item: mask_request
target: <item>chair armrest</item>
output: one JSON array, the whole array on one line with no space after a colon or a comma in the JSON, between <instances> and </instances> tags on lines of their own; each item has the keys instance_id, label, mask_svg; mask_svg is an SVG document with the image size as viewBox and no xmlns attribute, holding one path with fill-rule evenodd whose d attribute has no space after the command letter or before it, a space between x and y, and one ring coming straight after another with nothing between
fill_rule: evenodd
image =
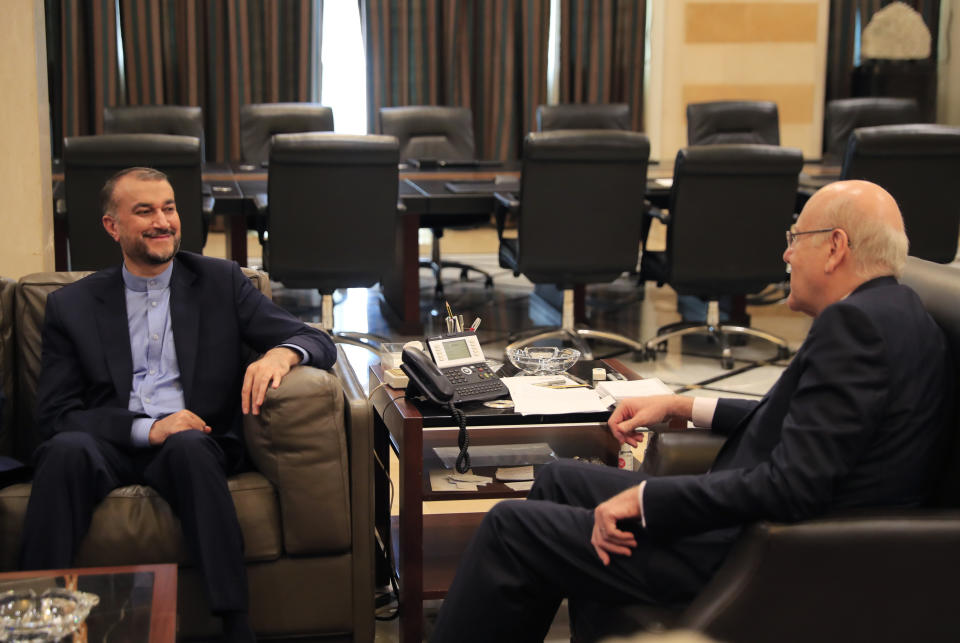
<instances>
[{"instance_id":1,"label":"chair armrest","mask_svg":"<svg viewBox=\"0 0 960 643\"><path fill-rule=\"evenodd\" d=\"M345 427L344 399L340 380L332 373L308 366L298 366L290 371L277 389L269 388L259 415L244 415L244 434L249 455L256 468L275 486L280 506L285 552L292 554L309 554L347 551L350 547L350 524L349 471Z\"/></svg>"},{"instance_id":2,"label":"chair armrest","mask_svg":"<svg viewBox=\"0 0 960 643\"><path fill-rule=\"evenodd\" d=\"M352 542L352 553L356 576L353 588L354 622L354 641L372 641L374 637L374 624L372 616L374 609L375 564L374 559L374 488L373 439L374 421L373 408L362 384L347 357L342 344L337 344L337 360L332 370L342 385L345 410L347 440L349 444Z\"/></svg>"},{"instance_id":3,"label":"chair armrest","mask_svg":"<svg viewBox=\"0 0 960 643\"><path fill-rule=\"evenodd\" d=\"M640 470L651 475L678 475L704 473L709 469L725 439L706 429L693 428L680 431L651 433L649 437L649 441Z\"/></svg>"},{"instance_id":4,"label":"chair armrest","mask_svg":"<svg viewBox=\"0 0 960 643\"><path fill-rule=\"evenodd\" d=\"M720 640L754 641L869 640L874 641L939 640L948 628L955 632L955 608L956 570L960 564L960 511L936 509L866 511L786 525L762 523L749 527L706 587L684 613L678 626L701 630Z\"/></svg>"}]
</instances>

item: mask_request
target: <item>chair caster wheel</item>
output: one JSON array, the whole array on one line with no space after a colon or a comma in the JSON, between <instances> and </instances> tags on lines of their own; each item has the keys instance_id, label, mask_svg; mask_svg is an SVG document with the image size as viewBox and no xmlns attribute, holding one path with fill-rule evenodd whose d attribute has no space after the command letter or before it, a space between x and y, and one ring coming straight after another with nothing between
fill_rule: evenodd
<instances>
[{"instance_id":1,"label":"chair caster wheel","mask_svg":"<svg viewBox=\"0 0 960 643\"><path fill-rule=\"evenodd\" d=\"M783 360L788 359L790 355L789 349L785 347L779 346L777 352L777 360Z\"/></svg>"},{"instance_id":2,"label":"chair caster wheel","mask_svg":"<svg viewBox=\"0 0 960 643\"><path fill-rule=\"evenodd\" d=\"M460 273L460 280L463 281L467 281L469 278L468 269L462 269Z\"/></svg>"},{"instance_id":3,"label":"chair caster wheel","mask_svg":"<svg viewBox=\"0 0 960 643\"><path fill-rule=\"evenodd\" d=\"M722 352L721 359L721 364L722 368L726 370L730 370L734 368L734 361L731 352L729 348L724 348Z\"/></svg>"},{"instance_id":4,"label":"chair caster wheel","mask_svg":"<svg viewBox=\"0 0 960 643\"><path fill-rule=\"evenodd\" d=\"M494 283L492 277L488 276L485 281L485 287L488 288L493 288Z\"/></svg>"}]
</instances>

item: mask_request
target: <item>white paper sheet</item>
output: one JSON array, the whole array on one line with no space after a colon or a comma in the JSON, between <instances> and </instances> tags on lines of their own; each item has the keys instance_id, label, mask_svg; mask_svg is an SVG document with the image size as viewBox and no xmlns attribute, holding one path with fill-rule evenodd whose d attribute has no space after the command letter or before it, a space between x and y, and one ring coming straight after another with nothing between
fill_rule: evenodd
<instances>
[{"instance_id":1,"label":"white paper sheet","mask_svg":"<svg viewBox=\"0 0 960 643\"><path fill-rule=\"evenodd\" d=\"M514 411L522 415L539 414L553 414L599 412L609 410L610 400L604 401L594 389L588 387L560 389L539 386L535 384L558 379L556 375L547 376L521 376L501 378L509 390L515 406ZM569 380L569 384L577 384L573 380Z\"/></svg>"},{"instance_id":2,"label":"white paper sheet","mask_svg":"<svg viewBox=\"0 0 960 643\"><path fill-rule=\"evenodd\" d=\"M618 402L630 397L639 397L657 395L672 394L673 390L666 385L658 378L646 378L644 379L628 381L603 381L598 383L597 390L604 394L612 396Z\"/></svg>"}]
</instances>

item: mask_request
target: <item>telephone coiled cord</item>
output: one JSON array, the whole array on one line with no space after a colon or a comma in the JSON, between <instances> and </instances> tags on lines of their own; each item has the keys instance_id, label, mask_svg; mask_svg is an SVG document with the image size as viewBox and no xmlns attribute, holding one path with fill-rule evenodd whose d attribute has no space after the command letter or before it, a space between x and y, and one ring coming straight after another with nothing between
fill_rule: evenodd
<instances>
[{"instance_id":1,"label":"telephone coiled cord","mask_svg":"<svg viewBox=\"0 0 960 643\"><path fill-rule=\"evenodd\" d=\"M459 425L458 441L459 453L456 460L455 467L457 472L462 474L467 472L471 468L470 457L468 452L469 442L469 438L466 426L466 417L462 411L456 408L452 402L447 405L450 412Z\"/></svg>"}]
</instances>

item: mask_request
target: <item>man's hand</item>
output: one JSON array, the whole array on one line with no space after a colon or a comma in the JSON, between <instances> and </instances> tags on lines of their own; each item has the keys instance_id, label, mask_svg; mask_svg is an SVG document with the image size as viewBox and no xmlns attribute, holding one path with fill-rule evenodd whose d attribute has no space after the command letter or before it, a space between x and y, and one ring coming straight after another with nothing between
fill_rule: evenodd
<instances>
[{"instance_id":1,"label":"man's hand","mask_svg":"<svg viewBox=\"0 0 960 643\"><path fill-rule=\"evenodd\" d=\"M636 448L639 444L633 429L675 419L689 420L692 416L693 398L677 395L660 395L656 396L629 398L619 404L607 422L613 435L621 444L625 442Z\"/></svg>"},{"instance_id":2,"label":"man's hand","mask_svg":"<svg viewBox=\"0 0 960 643\"><path fill-rule=\"evenodd\" d=\"M640 518L640 511L638 495L638 488L634 486L618 494L598 505L594 511L595 521L591 537L591 543L604 566L610 565L610 554L616 554L630 556L633 548L637 545L635 537L632 533L623 531L617 528L617 520Z\"/></svg>"},{"instance_id":3,"label":"man's hand","mask_svg":"<svg viewBox=\"0 0 960 643\"><path fill-rule=\"evenodd\" d=\"M189 410L180 410L154 422L149 431L148 438L150 445L155 446L162 445L169 436L175 433L188 430L197 430L207 433L211 433L211 427L206 424L204 420Z\"/></svg>"},{"instance_id":4,"label":"man's hand","mask_svg":"<svg viewBox=\"0 0 960 643\"><path fill-rule=\"evenodd\" d=\"M276 347L266 352L261 359L249 365L246 371L241 392L242 413L246 414L250 413L258 415L268 387L278 388L283 378L293 366L299 364L301 360L301 355L292 349L285 347Z\"/></svg>"}]
</instances>

